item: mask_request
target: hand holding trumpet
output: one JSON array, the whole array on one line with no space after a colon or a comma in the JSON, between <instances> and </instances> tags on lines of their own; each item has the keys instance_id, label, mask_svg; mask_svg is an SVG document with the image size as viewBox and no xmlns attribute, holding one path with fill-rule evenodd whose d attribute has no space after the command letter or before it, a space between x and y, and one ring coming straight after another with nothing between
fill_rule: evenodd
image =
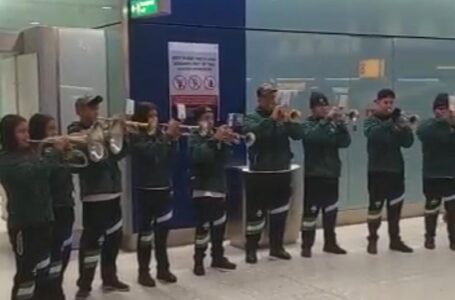
<instances>
[{"instance_id":1,"label":"hand holding trumpet","mask_svg":"<svg viewBox=\"0 0 455 300\"><path fill-rule=\"evenodd\" d=\"M64 136L58 138L56 138L52 145L55 149L61 152L64 152L72 149L72 146L68 137Z\"/></svg>"}]
</instances>

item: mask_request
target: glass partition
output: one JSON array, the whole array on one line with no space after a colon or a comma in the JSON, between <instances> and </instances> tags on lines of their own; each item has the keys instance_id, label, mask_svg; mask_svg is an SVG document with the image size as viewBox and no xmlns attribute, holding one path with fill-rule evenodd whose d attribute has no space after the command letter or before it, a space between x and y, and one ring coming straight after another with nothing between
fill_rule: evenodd
<instances>
[{"instance_id":1,"label":"glass partition","mask_svg":"<svg viewBox=\"0 0 455 300\"><path fill-rule=\"evenodd\" d=\"M256 105L255 88L264 82L274 82L287 85L305 87L292 98L291 105L309 115L309 96L312 90L322 91L335 103L341 96L347 98L350 108L358 109L361 114L357 131L352 131L352 145L346 150L342 150L343 169L341 179L340 200L344 209L366 207L368 202L367 185L367 163L366 140L363 134L363 122L366 111L372 104L378 90L386 87L395 88L397 95L397 106L411 114L420 114L424 119L431 115L432 102L437 93L442 92L454 93L455 69L455 41L445 40L401 39L336 35L255 31L247 31L247 111L252 111ZM411 149L403 150L406 163L406 197L408 201L422 201L421 170L421 147L416 137L416 142ZM302 163L303 150L300 143L294 143L295 162Z\"/></svg>"}]
</instances>

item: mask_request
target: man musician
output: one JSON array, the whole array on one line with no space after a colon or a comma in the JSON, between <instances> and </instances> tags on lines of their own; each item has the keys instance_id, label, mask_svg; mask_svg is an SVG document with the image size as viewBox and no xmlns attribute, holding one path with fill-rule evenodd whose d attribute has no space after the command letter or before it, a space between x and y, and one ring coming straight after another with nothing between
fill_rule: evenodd
<instances>
[{"instance_id":1,"label":"man musician","mask_svg":"<svg viewBox=\"0 0 455 300\"><path fill-rule=\"evenodd\" d=\"M390 238L390 250L408 253L413 252L413 249L406 245L401 239L399 226L404 198L405 187L404 178L404 161L401 149L411 147L414 141L413 133L409 123L403 121L394 111L394 102L396 97L394 91L388 89L384 89L378 92L377 98L374 102L374 112L364 122L364 133L367 139L368 163L368 181L369 205L367 222L369 231L367 252L374 255L377 253L378 230L381 224L381 213L385 202L387 202L388 230Z\"/></svg>"},{"instance_id":2,"label":"man musician","mask_svg":"<svg viewBox=\"0 0 455 300\"><path fill-rule=\"evenodd\" d=\"M423 192L426 198L425 211L425 241L424 245L426 249L435 249L435 241L437 222L438 217L442 203L444 203L446 212L447 229L449 235L450 249L455 251L455 147L455 125L453 121L453 114L449 108L449 95L445 93L437 95L433 103L433 109L434 117L423 122L418 128L417 135L422 143L423 161Z\"/></svg>"},{"instance_id":3,"label":"man musician","mask_svg":"<svg viewBox=\"0 0 455 300\"><path fill-rule=\"evenodd\" d=\"M83 231L80 242L79 263L79 278L77 284L79 288L75 298L81 300L89 297L96 268L99 259L101 256L101 274L104 291L129 291L129 286L119 280L117 274L116 261L122 241L122 223L121 200L122 189L121 180L121 173L118 163L126 154L125 146L123 151L116 155L109 153L107 159L97 162L92 162L79 172L81 198L83 205ZM99 105L103 100L101 96L85 96L76 100L75 108L80 120L69 125L68 134L89 130L97 121Z\"/></svg>"},{"instance_id":4,"label":"man musician","mask_svg":"<svg viewBox=\"0 0 455 300\"><path fill-rule=\"evenodd\" d=\"M257 90L258 106L254 113L247 115L245 119L244 133L253 133L257 140L249 149L249 172L246 179L247 217L246 240L246 262L252 264L257 263L257 250L262 231L265 225L267 214L269 222L270 256L280 259L289 260L292 256L283 248L283 242L286 220L289 207L289 199L291 195L291 173L290 168L293 155L290 148L290 138L297 140L300 139L300 125L291 121L289 108L277 104L277 88L270 84L263 84Z\"/></svg>"},{"instance_id":5,"label":"man musician","mask_svg":"<svg viewBox=\"0 0 455 300\"><path fill-rule=\"evenodd\" d=\"M305 158L304 207L302 230L302 249L301 256L306 257L311 257L311 250L315 240L316 222L319 210L323 210L324 244L323 251L335 254L346 254L346 251L337 244L335 231L338 209L339 187L339 179L341 172L341 161L339 157L339 149L348 147L352 141L340 108L336 107L330 107L327 97L323 93L313 92L310 97L311 116L302 124L303 132L303 142Z\"/></svg>"}]
</instances>

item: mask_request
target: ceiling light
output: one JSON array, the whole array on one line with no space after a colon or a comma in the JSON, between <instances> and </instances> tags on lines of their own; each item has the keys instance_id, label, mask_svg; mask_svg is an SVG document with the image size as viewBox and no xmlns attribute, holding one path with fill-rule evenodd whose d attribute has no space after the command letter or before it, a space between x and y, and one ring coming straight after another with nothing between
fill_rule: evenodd
<instances>
[{"instance_id":1,"label":"ceiling light","mask_svg":"<svg viewBox=\"0 0 455 300\"><path fill-rule=\"evenodd\" d=\"M39 25L42 23L35 21L33 21L28 24L32 25Z\"/></svg>"},{"instance_id":2,"label":"ceiling light","mask_svg":"<svg viewBox=\"0 0 455 300\"><path fill-rule=\"evenodd\" d=\"M101 8L104 10L111 10L114 8L111 6L102 6Z\"/></svg>"}]
</instances>

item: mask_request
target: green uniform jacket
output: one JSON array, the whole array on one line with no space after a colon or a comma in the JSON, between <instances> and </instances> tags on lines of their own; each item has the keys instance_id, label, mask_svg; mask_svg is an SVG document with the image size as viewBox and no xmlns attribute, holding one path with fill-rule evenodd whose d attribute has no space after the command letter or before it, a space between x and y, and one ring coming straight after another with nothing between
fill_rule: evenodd
<instances>
[{"instance_id":1,"label":"green uniform jacket","mask_svg":"<svg viewBox=\"0 0 455 300\"><path fill-rule=\"evenodd\" d=\"M65 165L62 154L51 148L48 148L47 152L48 156L50 154L57 158L61 163L61 165L57 167L51 172L50 177L50 189L52 197L54 207L70 207L74 206L74 201L73 194L74 190L72 174L70 167L66 166Z\"/></svg>"},{"instance_id":2,"label":"green uniform jacket","mask_svg":"<svg viewBox=\"0 0 455 300\"><path fill-rule=\"evenodd\" d=\"M92 195L105 194L116 194L122 192L122 183L121 172L117 162L125 157L127 152L126 145L124 145L122 152L117 155L110 153L107 159L94 163L91 160L88 167L78 170L80 182L81 198ZM83 130L89 129L79 122L74 122L68 126L68 133L72 133L79 132Z\"/></svg>"},{"instance_id":3,"label":"green uniform jacket","mask_svg":"<svg viewBox=\"0 0 455 300\"><path fill-rule=\"evenodd\" d=\"M8 199L7 205L8 219L8 225L12 227L22 228L24 227L40 225L51 222L54 218L53 214L52 201L49 184L50 174L58 166L58 159L49 155L39 157L29 152L25 153L12 153L4 152L0 154L0 180L6 192Z\"/></svg>"},{"instance_id":4,"label":"green uniform jacket","mask_svg":"<svg viewBox=\"0 0 455 300\"><path fill-rule=\"evenodd\" d=\"M303 131L303 137L302 141L304 149L305 161L305 177L315 177L336 178L340 177L341 171L341 161L339 157L339 148L347 148L351 142L351 138L348 130L345 125L337 125L322 119L317 119L313 117L309 117L302 125Z\"/></svg>"},{"instance_id":5,"label":"green uniform jacket","mask_svg":"<svg viewBox=\"0 0 455 300\"><path fill-rule=\"evenodd\" d=\"M253 132L256 140L253 146L249 148L249 155L250 169L254 171L274 171L289 170L293 154L291 151L289 138L296 140L301 139L301 125L296 123L289 122L285 123L280 123L275 121L270 118L270 114L258 108L255 113L250 114L246 116L243 131L245 133Z\"/></svg>"},{"instance_id":6,"label":"green uniform jacket","mask_svg":"<svg viewBox=\"0 0 455 300\"><path fill-rule=\"evenodd\" d=\"M376 172L395 173L400 174L404 173L404 162L401 148L410 148L413 144L414 140L413 131L409 128L400 128L389 118L384 118L373 115L364 120L364 133L367 139L368 163L368 172Z\"/></svg>"},{"instance_id":7,"label":"green uniform jacket","mask_svg":"<svg viewBox=\"0 0 455 300\"><path fill-rule=\"evenodd\" d=\"M193 188L194 190L224 193L226 192L226 179L225 168L231 154L231 147L224 143L214 140L211 135L205 136L201 136L199 132L197 132L192 134L190 142L191 162L191 171L193 178Z\"/></svg>"},{"instance_id":8,"label":"green uniform jacket","mask_svg":"<svg viewBox=\"0 0 455 300\"><path fill-rule=\"evenodd\" d=\"M136 171L135 176L136 188L157 188L172 187L172 162L177 150L177 142L171 140L165 135L160 133L152 136L146 133L141 131L141 133L130 135L131 152L134 167Z\"/></svg>"},{"instance_id":9,"label":"green uniform jacket","mask_svg":"<svg viewBox=\"0 0 455 300\"><path fill-rule=\"evenodd\" d=\"M455 130L447 121L434 118L422 122L418 129L417 134L418 137L422 143L423 159L423 178L451 178L455 177Z\"/></svg>"}]
</instances>

